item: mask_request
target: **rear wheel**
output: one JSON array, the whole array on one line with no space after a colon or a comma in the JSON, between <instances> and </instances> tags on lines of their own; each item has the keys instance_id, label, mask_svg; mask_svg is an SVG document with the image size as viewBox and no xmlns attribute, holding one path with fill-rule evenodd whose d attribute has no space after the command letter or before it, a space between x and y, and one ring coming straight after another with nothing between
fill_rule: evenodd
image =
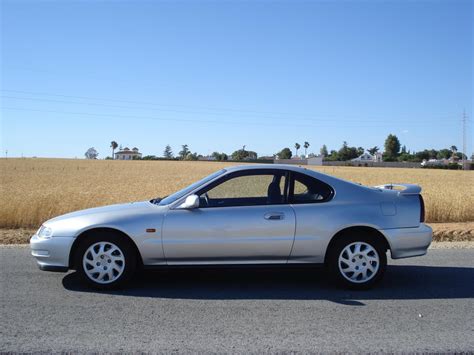
<instances>
[{"instance_id":1,"label":"rear wheel","mask_svg":"<svg viewBox=\"0 0 474 355\"><path fill-rule=\"evenodd\" d=\"M94 288L103 289L111 289L123 286L132 276L136 267L136 257L134 249L130 246L129 242L118 235L111 233L99 233L85 239L77 249L75 261L76 268L83 281Z\"/></svg>"},{"instance_id":2,"label":"rear wheel","mask_svg":"<svg viewBox=\"0 0 474 355\"><path fill-rule=\"evenodd\" d=\"M354 289L366 289L371 287L381 280L385 271L387 263L386 252L381 242L374 237L352 236L342 237L330 248L328 260L328 265L331 273L337 283L342 286Z\"/></svg>"}]
</instances>

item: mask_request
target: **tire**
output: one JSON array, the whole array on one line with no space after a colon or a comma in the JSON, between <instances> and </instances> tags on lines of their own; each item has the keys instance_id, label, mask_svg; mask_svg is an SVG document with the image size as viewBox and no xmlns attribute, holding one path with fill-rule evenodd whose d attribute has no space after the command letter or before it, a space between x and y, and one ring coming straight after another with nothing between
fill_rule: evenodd
<instances>
[{"instance_id":1,"label":"tire","mask_svg":"<svg viewBox=\"0 0 474 355\"><path fill-rule=\"evenodd\" d=\"M132 277L135 271L137 262L137 256L135 250L128 240L117 233L103 231L88 235L77 249L75 255L74 263L79 276L88 286L96 289L105 290L116 289L125 286Z\"/></svg>"},{"instance_id":2,"label":"tire","mask_svg":"<svg viewBox=\"0 0 474 355\"><path fill-rule=\"evenodd\" d=\"M339 286L351 289L369 289L379 282L382 278L385 272L387 265L387 261L386 250L383 244L377 237L348 234L339 238L330 248L327 261L327 265L332 278Z\"/></svg>"}]
</instances>

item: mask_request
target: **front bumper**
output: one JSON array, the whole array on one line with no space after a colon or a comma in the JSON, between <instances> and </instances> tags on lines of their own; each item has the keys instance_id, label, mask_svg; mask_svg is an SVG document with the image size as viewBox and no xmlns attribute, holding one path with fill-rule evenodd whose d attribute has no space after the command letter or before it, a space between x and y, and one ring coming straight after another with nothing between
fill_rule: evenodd
<instances>
[{"instance_id":1,"label":"front bumper","mask_svg":"<svg viewBox=\"0 0 474 355\"><path fill-rule=\"evenodd\" d=\"M419 227L411 228L387 229L382 231L386 237L390 246L391 256L394 259L405 258L424 255L427 253L427 250L431 243L432 239L432 228L422 222Z\"/></svg>"},{"instance_id":2,"label":"front bumper","mask_svg":"<svg viewBox=\"0 0 474 355\"><path fill-rule=\"evenodd\" d=\"M36 260L40 269L46 271L59 271L66 272L69 268L69 257L71 248L75 238L69 237L54 237L47 239L40 238L35 233L30 240L31 254Z\"/></svg>"}]
</instances>

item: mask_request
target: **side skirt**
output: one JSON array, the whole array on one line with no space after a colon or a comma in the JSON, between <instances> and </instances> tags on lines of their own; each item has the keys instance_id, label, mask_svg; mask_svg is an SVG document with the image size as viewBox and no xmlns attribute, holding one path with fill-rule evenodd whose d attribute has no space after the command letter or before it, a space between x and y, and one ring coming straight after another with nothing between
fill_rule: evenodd
<instances>
[{"instance_id":1,"label":"side skirt","mask_svg":"<svg viewBox=\"0 0 474 355\"><path fill-rule=\"evenodd\" d=\"M220 264L216 265L214 264L204 265L202 264L194 265L144 265L143 270L162 270L185 269L250 269L301 269L320 268L324 267L324 263L312 263L310 264L243 264L239 265L235 264Z\"/></svg>"}]
</instances>

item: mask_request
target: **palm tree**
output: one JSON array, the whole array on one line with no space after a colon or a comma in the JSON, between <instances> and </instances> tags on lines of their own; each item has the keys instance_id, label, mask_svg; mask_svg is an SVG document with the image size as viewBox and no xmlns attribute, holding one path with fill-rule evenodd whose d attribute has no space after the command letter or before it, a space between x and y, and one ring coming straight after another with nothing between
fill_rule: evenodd
<instances>
[{"instance_id":1,"label":"palm tree","mask_svg":"<svg viewBox=\"0 0 474 355\"><path fill-rule=\"evenodd\" d=\"M299 143L295 143L296 155L295 153L296 157L298 155L298 151L300 148L301 147Z\"/></svg>"},{"instance_id":2,"label":"palm tree","mask_svg":"<svg viewBox=\"0 0 474 355\"><path fill-rule=\"evenodd\" d=\"M378 146L374 146L373 148L368 149L368 151L371 155L375 155L379 150L379 147Z\"/></svg>"},{"instance_id":3,"label":"palm tree","mask_svg":"<svg viewBox=\"0 0 474 355\"><path fill-rule=\"evenodd\" d=\"M307 148L309 148L310 144L309 142L305 141L304 143L305 153L305 157L307 157Z\"/></svg>"},{"instance_id":4,"label":"palm tree","mask_svg":"<svg viewBox=\"0 0 474 355\"><path fill-rule=\"evenodd\" d=\"M112 141L110 146L112 149L112 159L115 159L114 154L115 149L119 146L118 145L116 141Z\"/></svg>"},{"instance_id":5,"label":"palm tree","mask_svg":"<svg viewBox=\"0 0 474 355\"><path fill-rule=\"evenodd\" d=\"M455 155L458 149L457 148L455 145L452 145L450 148L452 152L452 157L454 158Z\"/></svg>"}]
</instances>

